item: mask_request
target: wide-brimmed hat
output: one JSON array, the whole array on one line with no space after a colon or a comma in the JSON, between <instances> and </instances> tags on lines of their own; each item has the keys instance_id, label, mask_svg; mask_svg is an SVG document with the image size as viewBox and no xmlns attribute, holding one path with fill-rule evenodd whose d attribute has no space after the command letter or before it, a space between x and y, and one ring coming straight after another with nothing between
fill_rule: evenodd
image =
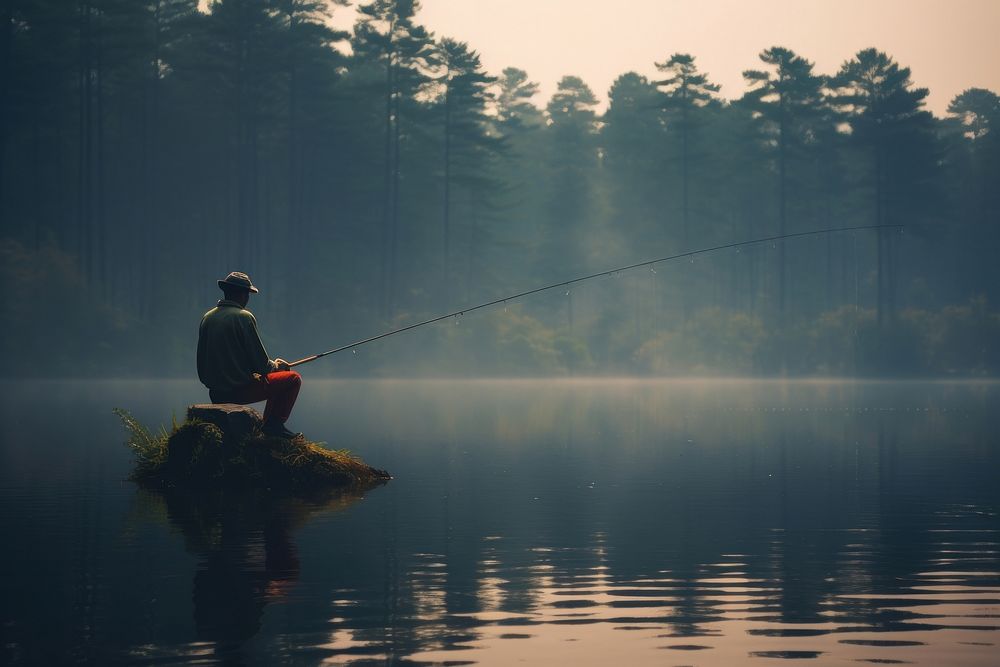
<instances>
[{"instance_id":1,"label":"wide-brimmed hat","mask_svg":"<svg viewBox=\"0 0 1000 667\"><path fill-rule=\"evenodd\" d=\"M217 281L220 288L225 288L224 286L234 287L244 289L252 293L258 293L259 291L252 283L248 275L241 272L232 272L224 279Z\"/></svg>"}]
</instances>

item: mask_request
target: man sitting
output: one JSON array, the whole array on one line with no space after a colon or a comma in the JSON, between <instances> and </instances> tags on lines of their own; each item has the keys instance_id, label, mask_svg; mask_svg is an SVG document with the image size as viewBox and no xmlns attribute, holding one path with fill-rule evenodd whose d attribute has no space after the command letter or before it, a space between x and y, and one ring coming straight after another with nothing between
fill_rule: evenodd
<instances>
[{"instance_id":1,"label":"man sitting","mask_svg":"<svg viewBox=\"0 0 1000 667\"><path fill-rule=\"evenodd\" d=\"M224 298L202 318L199 330L197 361L199 379L208 389L213 403L248 404L266 400L262 432L267 435L291 439L302 435L286 429L285 424L293 407L301 386L301 375L291 370L287 362L279 358L270 360L258 334L255 317L246 307L251 293L259 292L245 273L233 272L217 283L224 293Z\"/></svg>"}]
</instances>

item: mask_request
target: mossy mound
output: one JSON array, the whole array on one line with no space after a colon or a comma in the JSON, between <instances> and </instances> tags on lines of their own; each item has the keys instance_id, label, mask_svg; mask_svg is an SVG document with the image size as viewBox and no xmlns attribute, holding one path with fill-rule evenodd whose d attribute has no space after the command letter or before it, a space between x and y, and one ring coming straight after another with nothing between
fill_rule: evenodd
<instances>
[{"instance_id":1,"label":"mossy mound","mask_svg":"<svg viewBox=\"0 0 1000 667\"><path fill-rule=\"evenodd\" d=\"M136 456L136 465L130 479L145 484L202 487L232 486L307 491L330 487L366 488L382 483L391 478L386 471L374 468L346 450L330 450L317 443L300 437L292 440L261 435L257 430L229 438L220 426L200 419L190 419L180 424L175 423L169 433L163 428L159 434L153 434L126 411L115 409L129 434L126 444Z\"/></svg>"}]
</instances>

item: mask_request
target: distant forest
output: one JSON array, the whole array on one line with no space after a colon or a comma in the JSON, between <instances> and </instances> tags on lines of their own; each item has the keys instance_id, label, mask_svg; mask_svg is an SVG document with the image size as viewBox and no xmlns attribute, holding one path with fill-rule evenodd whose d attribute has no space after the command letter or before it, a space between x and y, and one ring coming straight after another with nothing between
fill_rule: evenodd
<instances>
[{"instance_id":1,"label":"distant forest","mask_svg":"<svg viewBox=\"0 0 1000 667\"><path fill-rule=\"evenodd\" d=\"M485 72L475 46L434 34L421 25L416 0L362 2L352 31L337 31L330 19L345 3L319 0L217 0L200 9L194 0L2 0L0 36L0 304L5 375L193 375L198 318L222 296L214 282L232 270L247 271L262 290L250 301L271 356L297 358L427 317L587 272L713 245L830 227L902 224L905 229L840 233L732 249L603 278L418 330L308 366L307 374L659 375L726 374L982 376L1000 372L1000 98L988 89L970 88L953 99L943 119L930 113L909 69L875 47L849 55L837 72L817 72L807 57L776 45L763 49L740 97L727 100L693 56L665 49L653 79L628 71L614 81L605 113L585 80L567 74L550 100L541 100L529 71ZM572 71L573 53L559 56Z\"/></svg>"}]
</instances>

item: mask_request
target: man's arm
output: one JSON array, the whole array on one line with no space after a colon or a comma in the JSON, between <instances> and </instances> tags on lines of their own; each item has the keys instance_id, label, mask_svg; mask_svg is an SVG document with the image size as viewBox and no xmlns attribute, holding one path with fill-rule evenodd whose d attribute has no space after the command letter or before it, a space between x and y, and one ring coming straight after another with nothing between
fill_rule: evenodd
<instances>
[{"instance_id":1,"label":"man's arm","mask_svg":"<svg viewBox=\"0 0 1000 667\"><path fill-rule=\"evenodd\" d=\"M199 379L203 385L208 386L206 380L207 355L206 344L202 331L202 326L199 324L199 335L197 349L197 368Z\"/></svg>"}]
</instances>

